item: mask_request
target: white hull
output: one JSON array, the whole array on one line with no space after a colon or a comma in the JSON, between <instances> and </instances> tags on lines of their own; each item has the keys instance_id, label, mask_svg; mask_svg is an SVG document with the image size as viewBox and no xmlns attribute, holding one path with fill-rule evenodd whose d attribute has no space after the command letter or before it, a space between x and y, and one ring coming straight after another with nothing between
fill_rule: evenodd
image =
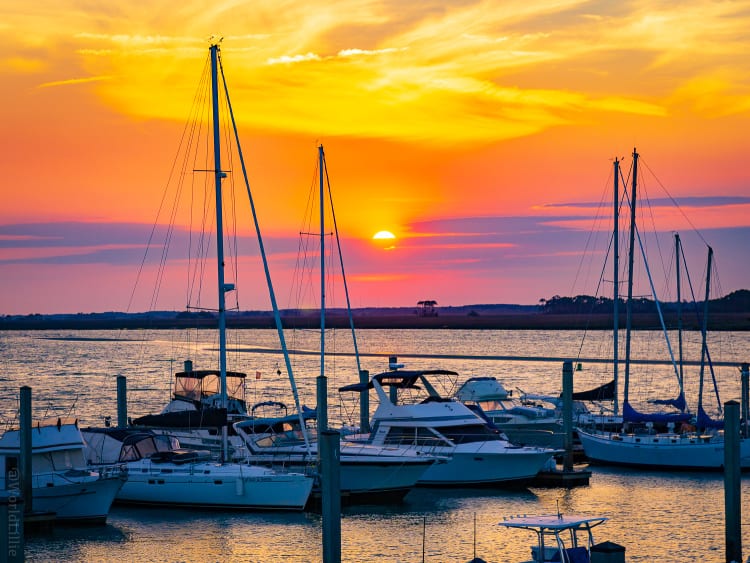
<instances>
[{"instance_id":1,"label":"white hull","mask_svg":"<svg viewBox=\"0 0 750 563\"><path fill-rule=\"evenodd\" d=\"M35 422L31 429L31 487L32 491L31 510L36 511L54 513L56 520L68 523L104 523L117 493L124 483L125 475L120 467L102 467L100 471L92 471L87 467L84 452L84 441L75 419L53 419ZM20 430L13 429L5 432L0 439L0 490L18 490L20 486Z\"/></svg>"},{"instance_id":2,"label":"white hull","mask_svg":"<svg viewBox=\"0 0 750 563\"><path fill-rule=\"evenodd\" d=\"M472 444L461 445L454 449L447 461L432 466L424 473L417 484L424 486L462 486L523 483L533 479L544 466L551 456L550 451L524 447L496 447L491 442ZM440 454L440 447L434 454ZM449 454L447 447L444 454ZM500 446L502 442L494 442Z\"/></svg>"},{"instance_id":3,"label":"white hull","mask_svg":"<svg viewBox=\"0 0 750 563\"><path fill-rule=\"evenodd\" d=\"M592 433L579 429L578 434L587 457L592 461L607 464L662 469L720 470L724 468L724 442L723 435L707 436L683 436L675 434L638 434ZM740 460L742 469L750 469L750 439L742 439L740 445Z\"/></svg>"},{"instance_id":4,"label":"white hull","mask_svg":"<svg viewBox=\"0 0 750 563\"><path fill-rule=\"evenodd\" d=\"M118 477L102 477L104 478L83 479L76 482L70 479L66 484L56 483L52 486L40 486L32 488L32 507L34 511L53 512L57 521L68 523L105 523L112 504L124 481Z\"/></svg>"},{"instance_id":5,"label":"white hull","mask_svg":"<svg viewBox=\"0 0 750 563\"><path fill-rule=\"evenodd\" d=\"M422 459L405 459L370 456L363 457L340 455L340 489L342 496L353 497L366 496L376 498L381 495L391 498L395 496L403 497L415 486L429 467L435 463L434 458L426 456ZM316 460L314 453L312 457L296 454L277 453L279 454L262 454L254 455L250 458L253 462L274 467L282 466L290 470L301 472L315 470Z\"/></svg>"},{"instance_id":6,"label":"white hull","mask_svg":"<svg viewBox=\"0 0 750 563\"><path fill-rule=\"evenodd\" d=\"M313 479L297 473L279 473L255 466L233 464L203 463L178 465L153 463L149 459L128 463L129 477L117 497L117 501L126 503L165 506L192 506L210 508L257 510L303 510L308 500L313 486Z\"/></svg>"}]
</instances>

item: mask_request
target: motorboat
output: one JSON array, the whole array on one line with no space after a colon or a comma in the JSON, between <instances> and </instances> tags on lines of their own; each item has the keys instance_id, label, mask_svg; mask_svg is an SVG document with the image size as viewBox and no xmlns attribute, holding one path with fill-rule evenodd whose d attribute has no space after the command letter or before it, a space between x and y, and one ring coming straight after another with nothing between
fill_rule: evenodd
<instances>
[{"instance_id":1,"label":"motorboat","mask_svg":"<svg viewBox=\"0 0 750 563\"><path fill-rule=\"evenodd\" d=\"M414 487L425 472L435 463L444 463L442 459L418 449L401 445L377 445L351 442L344 440L340 444L340 489L342 497L350 501L388 501L401 499ZM266 401L253 405L249 419L234 423L235 432L245 441L249 461L274 467L281 466L301 471L317 465L318 449L315 409L302 407L302 416L288 413L287 407L283 402Z\"/></svg>"},{"instance_id":2,"label":"motorboat","mask_svg":"<svg viewBox=\"0 0 750 563\"><path fill-rule=\"evenodd\" d=\"M455 399L441 397L428 379L433 376L458 374L447 370L403 370L395 368L388 371L372 376L367 384L360 383L339 388L341 392L365 392L374 388L380 401L370 423L372 432L345 436L346 440L379 446L410 446L431 455L447 456L449 460L429 467L418 481L418 485L437 486L519 485L530 482L559 450L530 446L517 446L508 441L499 430ZM425 390L428 397L412 404L396 404L383 387L389 387L395 390Z\"/></svg>"},{"instance_id":3,"label":"motorboat","mask_svg":"<svg viewBox=\"0 0 750 563\"><path fill-rule=\"evenodd\" d=\"M500 381L490 376L470 377L459 388L454 395L457 400L481 410L484 415L515 444L560 448L564 447L564 434L560 415L555 409L532 403L524 403L512 395L512 391L508 391Z\"/></svg>"},{"instance_id":4,"label":"motorboat","mask_svg":"<svg viewBox=\"0 0 750 563\"><path fill-rule=\"evenodd\" d=\"M176 439L150 430L131 428L92 428L82 431L87 443L87 460L92 467L120 463L127 469L128 479L117 495L117 502L164 507L169 506L253 510L303 510L310 496L314 482L313 477L294 472L277 470L244 463L220 462L212 457L210 451L182 448Z\"/></svg>"},{"instance_id":5,"label":"motorboat","mask_svg":"<svg viewBox=\"0 0 750 563\"><path fill-rule=\"evenodd\" d=\"M532 516L514 516L503 519L498 525L508 528L529 530L536 534L536 541L531 547L531 553L532 559L523 563L590 563L592 549L596 549L596 544L591 530L609 520L605 517L557 513L559 514ZM609 542L604 542L619 549L615 549L623 554L625 550Z\"/></svg>"},{"instance_id":6,"label":"motorboat","mask_svg":"<svg viewBox=\"0 0 750 563\"><path fill-rule=\"evenodd\" d=\"M34 512L54 513L56 521L68 524L100 524L106 522L112 504L125 482L127 474L120 467L111 465L91 468L86 465L84 440L75 418L49 418L35 422L31 429L31 499L26 499L27 507L30 503ZM0 490L20 490L20 429L9 429L0 438Z\"/></svg>"}]
</instances>

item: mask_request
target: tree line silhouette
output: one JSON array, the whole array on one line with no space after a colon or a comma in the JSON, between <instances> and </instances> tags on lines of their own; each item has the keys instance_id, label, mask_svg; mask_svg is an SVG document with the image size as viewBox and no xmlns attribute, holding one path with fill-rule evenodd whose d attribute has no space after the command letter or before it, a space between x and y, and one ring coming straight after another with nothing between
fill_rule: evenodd
<instances>
[{"instance_id":1,"label":"tree line silhouette","mask_svg":"<svg viewBox=\"0 0 750 563\"><path fill-rule=\"evenodd\" d=\"M556 295L548 299L540 299L539 303L541 312L547 314L611 314L614 310L613 299L600 296L580 295L573 297L565 297ZM741 313L750 312L750 290L745 289L735 291L720 298L709 300L709 312L720 313ZM632 312L636 314L656 314L657 310L655 300L640 297L632 300ZM703 307L703 303L682 302L683 311L687 312ZM677 310L677 302L660 302L663 311L672 312ZM619 312L625 313L625 299L618 299Z\"/></svg>"}]
</instances>

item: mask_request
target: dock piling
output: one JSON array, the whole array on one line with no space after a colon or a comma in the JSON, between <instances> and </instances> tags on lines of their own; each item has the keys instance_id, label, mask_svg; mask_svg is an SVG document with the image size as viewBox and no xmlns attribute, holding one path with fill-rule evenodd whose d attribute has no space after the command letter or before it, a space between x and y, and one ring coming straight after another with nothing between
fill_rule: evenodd
<instances>
[{"instance_id":1,"label":"dock piling","mask_svg":"<svg viewBox=\"0 0 750 563\"><path fill-rule=\"evenodd\" d=\"M126 377L122 375L117 375L117 428L123 428L127 427L127 388Z\"/></svg>"},{"instance_id":2,"label":"dock piling","mask_svg":"<svg viewBox=\"0 0 750 563\"><path fill-rule=\"evenodd\" d=\"M725 422L724 437L724 471L725 515L726 563L742 563L741 526L741 494L740 471L740 439L739 416L739 404L735 401L729 401L724 404L724 418Z\"/></svg>"}]
</instances>

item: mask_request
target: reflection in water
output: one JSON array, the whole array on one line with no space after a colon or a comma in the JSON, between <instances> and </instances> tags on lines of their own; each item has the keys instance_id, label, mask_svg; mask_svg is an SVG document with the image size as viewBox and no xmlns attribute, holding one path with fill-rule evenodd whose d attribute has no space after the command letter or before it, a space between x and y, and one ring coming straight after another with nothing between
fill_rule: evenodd
<instances>
[{"instance_id":1,"label":"reflection in water","mask_svg":"<svg viewBox=\"0 0 750 563\"><path fill-rule=\"evenodd\" d=\"M724 553L723 482L720 474L663 473L595 467L589 486L572 489L487 490L417 489L395 506L354 506L345 508L342 517L342 558L346 561L420 562L425 562L469 561L475 553L490 563L528 560L532 535L496 526L505 515L565 512L591 513L611 518L595 536L626 546L627 563L655 561L721 563ZM3 383L0 387L0 418L15 419L20 385L32 386L35 416L67 413L72 407L83 425L101 425L106 415L116 418L115 375L127 375L130 416L159 412L169 399L169 381L189 356L197 367L215 367L213 331L206 331L190 349L182 344L182 331L49 331L0 334L0 352L4 360ZM27 537L27 561L279 562L304 563L322 560L320 516L315 514L235 513L114 507L106 527L57 529L49 536ZM572 356L580 347L580 334L572 331L369 331L361 331L359 346L364 353L417 354ZM504 362L463 359L405 359L408 368L447 368L461 373L455 385L472 376L494 375L509 388L548 394L560 393L561 366L544 362ZM262 374L260 379L250 378L248 403L273 399L292 404L286 374L275 374L284 364L275 354L238 352L229 357L233 369ZM316 356L295 356L293 363L304 405L315 405L315 379L319 373ZM329 390L357 380L353 358L345 356L331 357ZM236 348L277 347L275 331L238 331ZM730 356L717 359L746 362L750 333L728 333ZM592 364L575 373L577 387L587 388L602 382L608 366ZM739 398L739 379L736 368L719 372L723 400ZM333 391L329 403L331 420L358 421L358 413L339 403ZM319 334L302 331L288 336L291 348L316 349ZM385 357L364 357L363 368L375 373L386 368ZM332 351L351 351L350 341L343 337L329 339ZM749 477L743 477L743 512L750 515ZM647 351L649 334L640 332L636 345ZM594 335L602 346L609 344L610 336L604 331ZM750 546L750 520L743 528L744 544ZM647 366L656 383L663 367ZM581 355L603 358L607 356L591 349Z\"/></svg>"}]
</instances>

